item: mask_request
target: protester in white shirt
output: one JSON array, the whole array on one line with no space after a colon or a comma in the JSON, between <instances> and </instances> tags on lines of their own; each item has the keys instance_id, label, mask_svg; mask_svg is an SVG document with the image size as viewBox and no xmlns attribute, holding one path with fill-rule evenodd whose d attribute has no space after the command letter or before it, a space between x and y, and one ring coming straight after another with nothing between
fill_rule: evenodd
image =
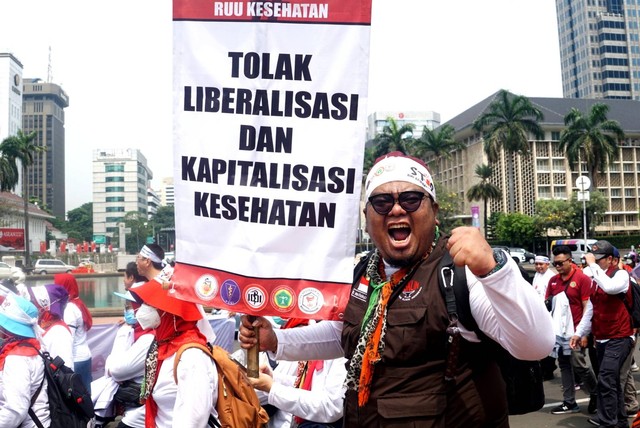
<instances>
[{"instance_id":1,"label":"protester in white shirt","mask_svg":"<svg viewBox=\"0 0 640 428\"><path fill-rule=\"evenodd\" d=\"M535 258L535 263L534 263L536 272L532 281L532 285L542 300L545 300L546 291L549 281L554 275L553 271L549 270L550 260L547 256L537 255Z\"/></svg>"},{"instance_id":2,"label":"protester in white shirt","mask_svg":"<svg viewBox=\"0 0 640 428\"><path fill-rule=\"evenodd\" d=\"M206 339L197 326L197 321L201 319L202 315L196 304L175 298L172 293L156 280L152 280L129 291L141 305L136 314L136 318L143 329L155 329L156 336L149 350L145 363L145 381L142 386L141 396L145 401L146 425L159 428L180 427L206 427L209 415L218 416L216 409L218 389L218 377L216 368L210 356L198 348L187 348L181 356L174 375L174 363L177 351L185 344L197 343L206 346ZM149 253L141 251L141 255L148 258L157 257Z\"/></svg>"},{"instance_id":3,"label":"protester in white shirt","mask_svg":"<svg viewBox=\"0 0 640 428\"><path fill-rule=\"evenodd\" d=\"M73 338L69 328L63 319L65 310L68 300L68 293L65 288L60 285L54 284L49 284L45 285L35 286L29 288L29 293L32 301L39 310L39 325L44 331L42 334L42 342L45 350L50 354L52 358L59 357L64 361L66 366L73 370L74 369L73 356Z\"/></svg>"},{"instance_id":4,"label":"protester in white shirt","mask_svg":"<svg viewBox=\"0 0 640 428\"><path fill-rule=\"evenodd\" d=\"M44 428L50 427L50 414L48 405L47 382L44 376L44 363L38 352L41 344L37 338L40 334L40 330L37 324L38 310L32 303L21 297L9 293L0 306L0 358L0 427L13 428L13 427L32 428L37 426L28 413L29 409L33 409L36 417ZM35 394L37 398L32 406L31 401Z\"/></svg>"}]
</instances>

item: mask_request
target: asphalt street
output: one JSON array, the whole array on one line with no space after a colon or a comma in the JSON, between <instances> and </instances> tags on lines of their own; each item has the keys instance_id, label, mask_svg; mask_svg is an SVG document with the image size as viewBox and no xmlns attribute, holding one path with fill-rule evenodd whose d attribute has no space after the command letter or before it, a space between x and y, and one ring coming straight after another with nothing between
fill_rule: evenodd
<instances>
[{"instance_id":1,"label":"asphalt street","mask_svg":"<svg viewBox=\"0 0 640 428\"><path fill-rule=\"evenodd\" d=\"M552 415L549 410L562 403L562 394L560 376L560 372L557 368L554 373L556 378L544 382L545 396L545 405L540 411L524 415L514 416L510 417L510 424L511 428L531 428L568 427L585 428L594 426L587 422L588 418L594 416L587 413L587 408L589 397L587 393L581 390L576 391L576 399L580 407L580 413L576 413L564 415ZM640 389L640 371L633 373L637 390ZM636 362L640 363L640 352L636 343L635 350L635 356ZM633 419L629 418L629 425Z\"/></svg>"}]
</instances>

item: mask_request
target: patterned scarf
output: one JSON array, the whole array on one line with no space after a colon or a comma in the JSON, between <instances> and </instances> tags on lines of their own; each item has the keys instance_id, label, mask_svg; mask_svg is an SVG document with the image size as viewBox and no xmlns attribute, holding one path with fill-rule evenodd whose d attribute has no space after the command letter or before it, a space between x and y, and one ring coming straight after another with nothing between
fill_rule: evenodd
<instances>
[{"instance_id":1,"label":"patterned scarf","mask_svg":"<svg viewBox=\"0 0 640 428\"><path fill-rule=\"evenodd\" d=\"M156 331L155 338L150 347L145 362L145 372L141 387L140 397L141 403L145 403L145 427L156 427L155 420L158 408L152 394L157 380L160 369L164 361L176 353L181 346L187 343L196 343L207 344L206 339L197 328L196 321L187 321L178 316L171 314L165 312L161 317L161 322Z\"/></svg>"},{"instance_id":2,"label":"patterned scarf","mask_svg":"<svg viewBox=\"0 0 640 428\"><path fill-rule=\"evenodd\" d=\"M347 373L346 385L349 389L358 391L358 403L361 408L369 401L370 387L375 365L380 361L385 348L385 338L387 327L387 308L390 297L397 286L402 286L415 270L422 260L418 261L414 266L402 268L392 275L389 280L385 280L384 266L377 249L372 255L367 265L365 276L369 281L372 291L362 325L359 339Z\"/></svg>"}]
</instances>

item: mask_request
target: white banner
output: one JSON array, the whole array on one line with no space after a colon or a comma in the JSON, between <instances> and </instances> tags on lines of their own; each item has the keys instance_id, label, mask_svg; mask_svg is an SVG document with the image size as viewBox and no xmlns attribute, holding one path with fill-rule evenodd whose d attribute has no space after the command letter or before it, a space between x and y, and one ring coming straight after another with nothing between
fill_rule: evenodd
<instances>
[{"instance_id":1,"label":"white banner","mask_svg":"<svg viewBox=\"0 0 640 428\"><path fill-rule=\"evenodd\" d=\"M174 134L176 234L176 267L174 277L179 297L243 313L337 319L346 302L352 278L355 241L359 220L359 206L366 124L366 106L371 0L351 0L320 3L278 2L223 2L195 0L174 1Z\"/></svg>"}]
</instances>

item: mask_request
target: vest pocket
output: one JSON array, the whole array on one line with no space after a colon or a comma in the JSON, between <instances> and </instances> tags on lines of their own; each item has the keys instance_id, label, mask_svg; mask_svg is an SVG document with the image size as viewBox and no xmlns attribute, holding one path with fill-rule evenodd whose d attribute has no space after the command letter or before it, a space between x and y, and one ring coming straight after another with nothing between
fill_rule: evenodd
<instances>
[{"instance_id":1,"label":"vest pocket","mask_svg":"<svg viewBox=\"0 0 640 428\"><path fill-rule=\"evenodd\" d=\"M416 394L387 397L379 397L377 400L378 412L384 419L401 419L406 423L418 419L438 419L437 417L443 414L446 408L447 402L445 392L441 393L416 393ZM385 423L380 426L387 426ZM413 426L409 424L404 426ZM419 426L424 426L420 423Z\"/></svg>"}]
</instances>

